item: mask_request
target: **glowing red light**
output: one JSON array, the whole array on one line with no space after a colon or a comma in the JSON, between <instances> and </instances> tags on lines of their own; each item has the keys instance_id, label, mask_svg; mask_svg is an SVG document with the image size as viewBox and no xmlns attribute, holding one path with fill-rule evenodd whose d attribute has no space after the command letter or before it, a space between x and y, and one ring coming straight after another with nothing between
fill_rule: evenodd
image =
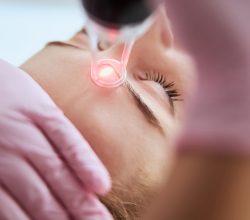
<instances>
[{"instance_id":1,"label":"glowing red light","mask_svg":"<svg viewBox=\"0 0 250 220\"><path fill-rule=\"evenodd\" d=\"M104 65L106 66L102 66L99 71L99 78L103 78L102 79L111 77L114 73L115 75L115 73L114 69L110 66Z\"/></svg>"},{"instance_id":2,"label":"glowing red light","mask_svg":"<svg viewBox=\"0 0 250 220\"><path fill-rule=\"evenodd\" d=\"M98 79L102 81L110 82L111 83L118 80L119 78L119 76L117 74L115 70L112 66L108 65L104 65L100 67L98 73Z\"/></svg>"},{"instance_id":3,"label":"glowing red light","mask_svg":"<svg viewBox=\"0 0 250 220\"><path fill-rule=\"evenodd\" d=\"M115 41L119 34L120 33L116 30L112 30L112 29L108 31L108 35L110 40L113 42Z\"/></svg>"},{"instance_id":4,"label":"glowing red light","mask_svg":"<svg viewBox=\"0 0 250 220\"><path fill-rule=\"evenodd\" d=\"M97 62L93 62L91 65L91 77L94 83L99 86L102 87L112 88L120 86L125 80L126 76L126 72L122 72L121 70L121 66L120 62L114 59L101 59Z\"/></svg>"}]
</instances>

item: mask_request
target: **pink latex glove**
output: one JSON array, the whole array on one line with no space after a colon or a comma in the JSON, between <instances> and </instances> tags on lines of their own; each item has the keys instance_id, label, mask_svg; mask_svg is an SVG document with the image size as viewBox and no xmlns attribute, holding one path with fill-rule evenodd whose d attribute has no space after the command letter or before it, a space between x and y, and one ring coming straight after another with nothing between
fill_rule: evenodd
<instances>
[{"instance_id":1,"label":"pink latex glove","mask_svg":"<svg viewBox=\"0 0 250 220\"><path fill-rule=\"evenodd\" d=\"M249 23L250 19L250 1L238 0L218 0L214 1L186 0L165 0L169 17L172 22L172 26L176 35L177 39L182 45L194 58L197 65L198 78L197 78L195 94L189 105L188 116L180 145L179 143L180 150L196 149L203 151L213 151L240 153L250 153L250 27Z\"/></svg>"},{"instance_id":2,"label":"pink latex glove","mask_svg":"<svg viewBox=\"0 0 250 220\"><path fill-rule=\"evenodd\" d=\"M109 174L90 147L77 130L63 114L54 103L51 99L32 78L22 71L0 60L0 220L67 220L71 219L80 220L89 220L97 219L106 220L111 219L110 214L98 199L96 194L102 195L109 191L111 184Z\"/></svg>"}]
</instances>

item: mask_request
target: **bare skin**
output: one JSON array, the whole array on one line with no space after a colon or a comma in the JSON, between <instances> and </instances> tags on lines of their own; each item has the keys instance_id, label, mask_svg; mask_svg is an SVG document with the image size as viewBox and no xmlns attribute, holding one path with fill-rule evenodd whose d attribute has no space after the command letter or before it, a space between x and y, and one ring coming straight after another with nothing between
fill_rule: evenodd
<instances>
[{"instance_id":1,"label":"bare skin","mask_svg":"<svg viewBox=\"0 0 250 220\"><path fill-rule=\"evenodd\" d=\"M183 101L189 92L188 85L192 79L193 69L191 60L188 56L176 49L168 19L163 11L156 20L154 24L135 44L128 65L128 78L126 84L116 89L106 89L96 86L91 80L89 75L90 65L90 52L88 44L88 36L82 31L66 42L50 44L20 67L29 74L42 86L78 129L86 139L107 168L111 175L113 184L112 196L117 198L112 206L121 203L122 208L136 216L139 209L151 200L152 196L162 183L163 177L162 173L169 169L172 161L172 144L178 132L183 115ZM99 55L107 54L116 57L122 48L118 45L108 49L100 48ZM164 77L165 91L160 83L156 81L156 76ZM142 101L138 102L138 95ZM122 219L129 219L129 216Z\"/></svg>"}]
</instances>

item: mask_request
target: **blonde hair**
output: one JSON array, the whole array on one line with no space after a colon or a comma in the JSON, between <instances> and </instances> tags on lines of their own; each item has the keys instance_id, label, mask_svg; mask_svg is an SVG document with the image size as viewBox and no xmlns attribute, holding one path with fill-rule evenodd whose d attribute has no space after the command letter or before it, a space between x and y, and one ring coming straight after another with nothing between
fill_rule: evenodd
<instances>
[{"instance_id":1,"label":"blonde hair","mask_svg":"<svg viewBox=\"0 0 250 220\"><path fill-rule=\"evenodd\" d=\"M156 194L148 184L146 184L146 178L139 178L135 183L131 183L126 185L117 182L113 184L112 191L106 196L101 198L101 200L108 209L112 215L115 220L139 220L142 218L141 213L143 213L145 209L149 206L151 202L154 198Z\"/></svg>"}]
</instances>

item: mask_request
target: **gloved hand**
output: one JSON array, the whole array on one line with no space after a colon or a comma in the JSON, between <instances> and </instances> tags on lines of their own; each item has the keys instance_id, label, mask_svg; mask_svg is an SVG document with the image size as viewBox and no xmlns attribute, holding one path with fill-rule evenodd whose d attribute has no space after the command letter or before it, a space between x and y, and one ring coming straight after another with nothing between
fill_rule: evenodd
<instances>
[{"instance_id":1,"label":"gloved hand","mask_svg":"<svg viewBox=\"0 0 250 220\"><path fill-rule=\"evenodd\" d=\"M204 1L190 0L186 1L178 0L165 0L169 15L176 38L195 59L198 74L197 78L195 94L189 106L188 115L185 132L186 138L180 146L189 146L194 147L194 142L205 150L227 151L246 152L250 153L250 143L249 139L250 123L250 75L249 62L250 46L249 10L250 5L249 1L237 0L230 0Z\"/></svg>"},{"instance_id":2,"label":"gloved hand","mask_svg":"<svg viewBox=\"0 0 250 220\"><path fill-rule=\"evenodd\" d=\"M96 194L102 195L109 191L111 184L108 173L88 144L74 127L37 83L30 78L26 73L0 60L0 220L67 220L71 219L80 220L97 219L106 220L111 219L111 216L104 206L99 201Z\"/></svg>"}]
</instances>

